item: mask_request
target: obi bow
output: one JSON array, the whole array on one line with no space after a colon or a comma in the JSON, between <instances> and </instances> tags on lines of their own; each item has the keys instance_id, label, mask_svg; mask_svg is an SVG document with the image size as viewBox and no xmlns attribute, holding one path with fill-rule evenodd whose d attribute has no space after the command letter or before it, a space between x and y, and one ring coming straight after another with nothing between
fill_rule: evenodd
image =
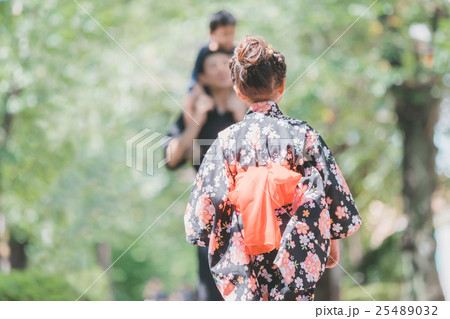
<instances>
[{"instance_id":1,"label":"obi bow","mask_svg":"<svg viewBox=\"0 0 450 319\"><path fill-rule=\"evenodd\" d=\"M292 204L296 190L296 186L301 179L302 175L274 162L270 162L268 166L249 167L247 171L241 170L235 177L235 189L229 192L228 197L237 207L241 214L244 231L244 244L246 254L255 255L268 252L279 248L281 237L279 225L274 210L291 203Z\"/></svg>"}]
</instances>

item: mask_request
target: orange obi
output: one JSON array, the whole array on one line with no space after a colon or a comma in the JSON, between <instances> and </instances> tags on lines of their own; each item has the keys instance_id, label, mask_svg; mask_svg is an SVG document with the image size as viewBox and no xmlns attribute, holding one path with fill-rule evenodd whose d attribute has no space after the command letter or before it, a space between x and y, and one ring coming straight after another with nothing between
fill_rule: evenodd
<instances>
[{"instance_id":1,"label":"orange obi","mask_svg":"<svg viewBox=\"0 0 450 319\"><path fill-rule=\"evenodd\" d=\"M293 202L294 197L296 190L296 186L301 179L302 175L274 162L270 162L268 166L249 167L247 171L240 171L235 177L235 189L229 192L228 197L238 208L241 214L244 231L244 242L246 254L255 255L268 252L274 249L278 249L281 241L280 229L275 215L274 210Z\"/></svg>"}]
</instances>

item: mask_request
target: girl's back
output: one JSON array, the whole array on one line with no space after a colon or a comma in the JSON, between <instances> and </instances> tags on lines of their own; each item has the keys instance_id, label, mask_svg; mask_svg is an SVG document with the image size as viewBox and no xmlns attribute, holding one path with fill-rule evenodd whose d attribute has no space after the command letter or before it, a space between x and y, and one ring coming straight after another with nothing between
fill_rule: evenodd
<instances>
[{"instance_id":1,"label":"girl's back","mask_svg":"<svg viewBox=\"0 0 450 319\"><path fill-rule=\"evenodd\" d=\"M209 247L209 263L212 274L221 293L226 300L313 300L316 283L323 274L329 260L330 240L343 238L350 235L360 227L361 219L347 184L331 152L320 135L305 122L285 116L274 101L267 100L251 104L242 122L237 123L222 131L207 152L195 179L185 215L186 237L191 244Z\"/></svg>"}]
</instances>

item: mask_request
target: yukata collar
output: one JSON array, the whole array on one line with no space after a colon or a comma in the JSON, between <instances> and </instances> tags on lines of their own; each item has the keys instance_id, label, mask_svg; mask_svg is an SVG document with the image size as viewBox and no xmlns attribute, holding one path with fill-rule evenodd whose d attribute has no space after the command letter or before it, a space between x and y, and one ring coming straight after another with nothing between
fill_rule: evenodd
<instances>
[{"instance_id":1,"label":"yukata collar","mask_svg":"<svg viewBox=\"0 0 450 319\"><path fill-rule=\"evenodd\" d=\"M261 113L265 115L280 116L284 115L283 114L276 103L274 101L266 100L268 101L257 102L250 105L248 110L246 114L245 113L246 116L253 113Z\"/></svg>"}]
</instances>

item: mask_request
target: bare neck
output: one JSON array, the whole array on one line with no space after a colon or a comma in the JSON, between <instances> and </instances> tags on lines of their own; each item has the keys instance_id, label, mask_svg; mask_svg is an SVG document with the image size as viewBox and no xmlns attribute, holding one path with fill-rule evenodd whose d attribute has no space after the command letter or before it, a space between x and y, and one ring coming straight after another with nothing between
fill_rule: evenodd
<instances>
[{"instance_id":1,"label":"bare neck","mask_svg":"<svg viewBox=\"0 0 450 319\"><path fill-rule=\"evenodd\" d=\"M210 88L211 94L216 104L216 106L218 113L225 113L227 110L227 102L230 91L231 90L227 88L221 89L214 89Z\"/></svg>"},{"instance_id":2,"label":"bare neck","mask_svg":"<svg viewBox=\"0 0 450 319\"><path fill-rule=\"evenodd\" d=\"M249 100L249 102L250 104L258 102L267 101L272 101L278 104L281 102L282 94L281 95L278 91L274 91L276 92L273 92L269 95L263 98L253 101Z\"/></svg>"}]
</instances>

